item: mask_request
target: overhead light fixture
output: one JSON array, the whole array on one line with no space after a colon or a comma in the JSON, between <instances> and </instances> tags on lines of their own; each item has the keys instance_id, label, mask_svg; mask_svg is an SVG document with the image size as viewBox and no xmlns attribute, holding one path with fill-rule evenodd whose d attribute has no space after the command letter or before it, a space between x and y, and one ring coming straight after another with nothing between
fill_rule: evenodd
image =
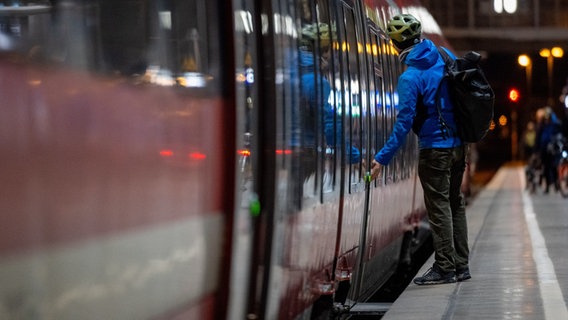
<instances>
[{"instance_id":1,"label":"overhead light fixture","mask_svg":"<svg viewBox=\"0 0 568 320\"><path fill-rule=\"evenodd\" d=\"M512 14L516 12L517 10L517 0L494 0L494 11L499 14L503 13L504 10L507 13Z\"/></svg>"}]
</instances>

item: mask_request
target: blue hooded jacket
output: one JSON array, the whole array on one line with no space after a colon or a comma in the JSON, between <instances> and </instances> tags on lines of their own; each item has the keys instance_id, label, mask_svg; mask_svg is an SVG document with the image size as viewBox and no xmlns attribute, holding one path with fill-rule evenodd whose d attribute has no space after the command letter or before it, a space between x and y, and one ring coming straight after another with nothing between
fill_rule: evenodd
<instances>
[{"instance_id":1,"label":"blue hooded jacket","mask_svg":"<svg viewBox=\"0 0 568 320\"><path fill-rule=\"evenodd\" d=\"M397 119L393 131L384 147L375 155L375 160L383 165L387 165L394 156L397 150L404 144L406 137L412 126L417 110L417 105L421 98L423 104L427 109L427 117L419 132L419 149L440 148L451 148L463 145L462 141L457 136L456 126L453 114L453 105L450 100L447 86L443 85L440 89L441 112L449 130L444 134L439 118L436 102L436 92L442 78L445 64L434 43L428 39L424 39L413 47L403 61L408 67L399 77L397 89L399 99ZM451 57L456 59L452 53L447 50Z\"/></svg>"},{"instance_id":2,"label":"blue hooded jacket","mask_svg":"<svg viewBox=\"0 0 568 320\"><path fill-rule=\"evenodd\" d=\"M537 132L537 138L536 145L537 149L541 152L546 152L548 145L554 138L557 134L561 132L561 123L557 116L552 112L549 119L544 121L540 126Z\"/></svg>"}]
</instances>

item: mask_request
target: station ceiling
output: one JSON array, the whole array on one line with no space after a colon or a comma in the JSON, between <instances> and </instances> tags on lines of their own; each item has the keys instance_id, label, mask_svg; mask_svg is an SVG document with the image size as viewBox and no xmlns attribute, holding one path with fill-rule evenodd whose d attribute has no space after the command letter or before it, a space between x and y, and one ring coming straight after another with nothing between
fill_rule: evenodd
<instances>
[{"instance_id":1,"label":"station ceiling","mask_svg":"<svg viewBox=\"0 0 568 320\"><path fill-rule=\"evenodd\" d=\"M429 10L440 26L444 34L456 51L476 50L480 51L517 54L523 52L538 52L541 48L560 46L568 53L568 1L562 0L422 0L422 4Z\"/></svg>"},{"instance_id":2,"label":"station ceiling","mask_svg":"<svg viewBox=\"0 0 568 320\"><path fill-rule=\"evenodd\" d=\"M547 28L515 27L513 28L484 28L474 29L452 28L441 28L444 34L456 51L465 51L472 50L496 53L510 53L515 54L524 53L537 52L542 48L557 46L561 47L568 52L568 29L556 28Z\"/></svg>"}]
</instances>

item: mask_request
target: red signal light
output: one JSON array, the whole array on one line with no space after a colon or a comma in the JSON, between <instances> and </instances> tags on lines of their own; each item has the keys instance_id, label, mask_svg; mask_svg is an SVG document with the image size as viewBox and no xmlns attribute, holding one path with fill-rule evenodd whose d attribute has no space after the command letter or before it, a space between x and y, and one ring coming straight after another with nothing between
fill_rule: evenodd
<instances>
[{"instance_id":1,"label":"red signal light","mask_svg":"<svg viewBox=\"0 0 568 320\"><path fill-rule=\"evenodd\" d=\"M518 90L514 88L512 89L510 89L509 92L508 97L511 102L518 102L520 98L520 94Z\"/></svg>"}]
</instances>

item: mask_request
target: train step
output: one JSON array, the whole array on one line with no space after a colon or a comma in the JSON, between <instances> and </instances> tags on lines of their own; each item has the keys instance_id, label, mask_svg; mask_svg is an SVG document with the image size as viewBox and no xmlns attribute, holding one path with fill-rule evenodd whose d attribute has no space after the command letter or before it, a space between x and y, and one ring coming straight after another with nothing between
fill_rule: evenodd
<instances>
[{"instance_id":1,"label":"train step","mask_svg":"<svg viewBox=\"0 0 568 320\"><path fill-rule=\"evenodd\" d=\"M356 303L353 307L349 309L349 314L352 315L368 316L373 315L384 315L389 309L392 305L392 303L376 302L368 302L366 303Z\"/></svg>"}]
</instances>

